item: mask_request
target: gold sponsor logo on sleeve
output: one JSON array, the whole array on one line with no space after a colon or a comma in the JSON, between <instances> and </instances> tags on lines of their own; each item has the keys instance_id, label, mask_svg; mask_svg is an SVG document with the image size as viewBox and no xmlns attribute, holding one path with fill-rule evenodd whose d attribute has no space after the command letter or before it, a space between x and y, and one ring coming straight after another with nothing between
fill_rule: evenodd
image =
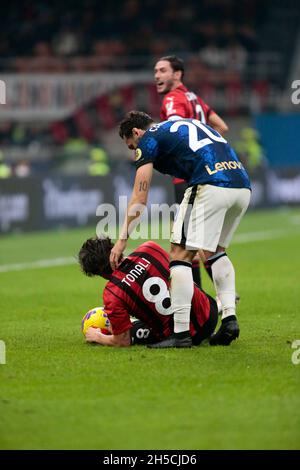
<instances>
[{"instance_id":1,"label":"gold sponsor logo on sleeve","mask_svg":"<svg viewBox=\"0 0 300 470\"><path fill-rule=\"evenodd\" d=\"M142 152L140 148L137 148L135 154L135 161L139 160L141 158L142 154Z\"/></svg>"}]
</instances>

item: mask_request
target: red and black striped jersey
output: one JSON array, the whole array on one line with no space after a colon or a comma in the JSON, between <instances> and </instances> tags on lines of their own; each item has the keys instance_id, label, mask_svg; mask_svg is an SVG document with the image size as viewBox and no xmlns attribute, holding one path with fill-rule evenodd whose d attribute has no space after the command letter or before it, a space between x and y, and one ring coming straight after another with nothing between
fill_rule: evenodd
<instances>
[{"instance_id":1,"label":"red and black striped jersey","mask_svg":"<svg viewBox=\"0 0 300 470\"><path fill-rule=\"evenodd\" d=\"M184 85L181 85L167 93L164 97L160 113L160 120L164 121L176 116L176 117L196 119L207 125L210 114L214 112L202 99L193 92L188 90Z\"/></svg>"},{"instance_id":2,"label":"red and black striped jersey","mask_svg":"<svg viewBox=\"0 0 300 470\"><path fill-rule=\"evenodd\" d=\"M184 118L196 119L207 125L210 114L215 112L198 96L193 92L188 90L184 85L181 85L167 93L164 97L160 113L160 120L163 121L177 117ZM185 181L183 179L173 178L174 185Z\"/></svg>"},{"instance_id":3,"label":"red and black striped jersey","mask_svg":"<svg viewBox=\"0 0 300 470\"><path fill-rule=\"evenodd\" d=\"M130 316L133 316L144 322L151 328L154 335L159 339L169 336L173 331L173 316L171 312L171 306L169 290L170 283L169 254L156 243L151 240L142 244L122 262L112 275L104 290L103 297L105 310L111 323L113 334L118 335L131 328ZM195 285L192 304L190 333L193 337L196 333L197 325L202 326L207 320L210 314L210 303L207 295Z\"/></svg>"}]
</instances>

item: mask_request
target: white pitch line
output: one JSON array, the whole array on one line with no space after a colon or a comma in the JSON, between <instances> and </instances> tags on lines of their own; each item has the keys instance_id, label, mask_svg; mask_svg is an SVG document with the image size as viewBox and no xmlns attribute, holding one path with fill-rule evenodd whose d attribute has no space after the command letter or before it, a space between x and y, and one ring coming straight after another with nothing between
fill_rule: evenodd
<instances>
[{"instance_id":1,"label":"white pitch line","mask_svg":"<svg viewBox=\"0 0 300 470\"><path fill-rule=\"evenodd\" d=\"M20 263L12 264L0 265L0 273L3 273L13 271L19 271L33 269L38 269L59 266L63 266L75 264L77 262L75 257L64 257L59 258L47 259L36 260L38 261ZM232 244L242 244L254 241L265 240L277 238L287 235L287 230L274 230L272 231L251 232L242 234L237 234L234 238Z\"/></svg>"},{"instance_id":2,"label":"white pitch line","mask_svg":"<svg viewBox=\"0 0 300 470\"><path fill-rule=\"evenodd\" d=\"M298 215L294 215L296 216L291 216L291 218L290 219L292 224L295 225L300 225L300 216Z\"/></svg>"},{"instance_id":3,"label":"white pitch line","mask_svg":"<svg viewBox=\"0 0 300 470\"><path fill-rule=\"evenodd\" d=\"M60 257L62 258L44 259L31 262L18 263L14 264L0 265L0 273L12 271L19 271L31 269L37 269L56 266L62 266L74 264L76 263L76 259L73 257L64 257L66 258Z\"/></svg>"},{"instance_id":4,"label":"white pitch line","mask_svg":"<svg viewBox=\"0 0 300 470\"><path fill-rule=\"evenodd\" d=\"M253 241L266 240L270 239L279 238L286 235L288 231L284 230L275 230L271 231L252 232L241 234L237 234L234 238L232 242L232 244L238 244L247 243Z\"/></svg>"}]
</instances>

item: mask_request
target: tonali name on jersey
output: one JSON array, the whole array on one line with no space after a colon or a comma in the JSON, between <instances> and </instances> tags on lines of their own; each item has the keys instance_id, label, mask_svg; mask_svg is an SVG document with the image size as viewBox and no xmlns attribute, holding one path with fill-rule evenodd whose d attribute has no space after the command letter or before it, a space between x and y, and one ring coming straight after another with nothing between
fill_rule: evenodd
<instances>
[{"instance_id":1,"label":"tonali name on jersey","mask_svg":"<svg viewBox=\"0 0 300 470\"><path fill-rule=\"evenodd\" d=\"M135 268L131 269L127 275L125 275L121 282L125 282L129 287L131 283L135 282L135 281L142 273L146 271L146 268L148 268L150 264L145 258L143 258L133 267Z\"/></svg>"},{"instance_id":2,"label":"tonali name on jersey","mask_svg":"<svg viewBox=\"0 0 300 470\"><path fill-rule=\"evenodd\" d=\"M112 275L104 290L103 297L105 310L111 323L113 333L117 335L122 333L131 328L130 315L143 321L152 328L153 335L160 339L169 336L173 330L173 316L171 312L171 306L169 290L170 285L169 254L154 242L148 241L141 245L122 262ZM203 325L207 320L210 314L210 302L205 293L195 286L191 316L191 334L195 335L198 327Z\"/></svg>"}]
</instances>

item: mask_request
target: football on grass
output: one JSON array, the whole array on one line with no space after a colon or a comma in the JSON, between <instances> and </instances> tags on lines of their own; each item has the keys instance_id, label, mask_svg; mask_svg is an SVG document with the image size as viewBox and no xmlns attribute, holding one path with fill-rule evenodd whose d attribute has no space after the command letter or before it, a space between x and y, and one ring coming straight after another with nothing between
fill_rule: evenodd
<instances>
[{"instance_id":1,"label":"football on grass","mask_svg":"<svg viewBox=\"0 0 300 470\"><path fill-rule=\"evenodd\" d=\"M110 323L107 315L104 311L102 307L95 307L87 312L84 316L82 320L81 327L84 335L85 335L88 328L91 327L95 328L99 328L103 334L110 334L109 327L110 329Z\"/></svg>"}]
</instances>

